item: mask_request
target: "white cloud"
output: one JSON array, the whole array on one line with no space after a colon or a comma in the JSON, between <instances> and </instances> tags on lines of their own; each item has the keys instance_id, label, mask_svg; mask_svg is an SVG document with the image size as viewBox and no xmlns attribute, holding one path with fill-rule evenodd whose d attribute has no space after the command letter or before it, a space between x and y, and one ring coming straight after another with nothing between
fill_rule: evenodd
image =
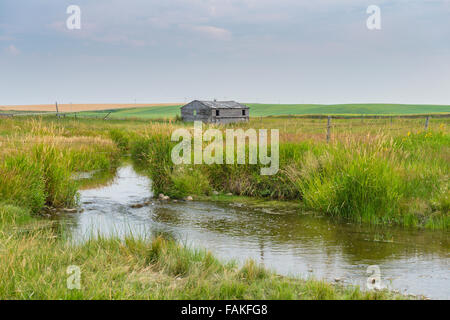
<instances>
[{"instance_id":1,"label":"white cloud","mask_svg":"<svg viewBox=\"0 0 450 320\"><path fill-rule=\"evenodd\" d=\"M9 45L6 49L6 52L11 55L16 56L20 54L22 52L13 45Z\"/></svg>"},{"instance_id":2,"label":"white cloud","mask_svg":"<svg viewBox=\"0 0 450 320\"><path fill-rule=\"evenodd\" d=\"M202 25L200 26L193 26L192 29L193 30L199 33L207 36L214 39L221 40L231 40L232 36L232 33L228 30L221 28L213 26L206 25Z\"/></svg>"}]
</instances>

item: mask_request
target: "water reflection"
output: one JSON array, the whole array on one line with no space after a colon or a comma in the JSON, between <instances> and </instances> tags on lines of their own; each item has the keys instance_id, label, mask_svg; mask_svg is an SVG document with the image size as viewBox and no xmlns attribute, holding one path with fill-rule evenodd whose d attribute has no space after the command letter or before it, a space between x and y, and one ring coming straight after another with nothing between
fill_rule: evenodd
<instances>
[{"instance_id":1,"label":"water reflection","mask_svg":"<svg viewBox=\"0 0 450 320\"><path fill-rule=\"evenodd\" d=\"M228 204L205 202L161 202L151 199L151 193L148 179L135 173L131 165L119 169L115 182L105 187L81 191L81 202L85 212L64 216L75 241L82 241L90 237L115 235L124 236L128 234L146 236L162 232L167 232L182 241L209 249L222 258L244 260L251 257L282 274L293 274L305 277L312 276L333 281L337 277L349 283L364 285L367 277L366 267L375 264L380 266L384 282L393 288L437 298L450 298L450 273L449 262L450 236L448 232L360 226L346 223L337 223L325 218L277 209L250 209ZM148 203L143 208L131 208L140 203Z\"/></svg>"}]
</instances>

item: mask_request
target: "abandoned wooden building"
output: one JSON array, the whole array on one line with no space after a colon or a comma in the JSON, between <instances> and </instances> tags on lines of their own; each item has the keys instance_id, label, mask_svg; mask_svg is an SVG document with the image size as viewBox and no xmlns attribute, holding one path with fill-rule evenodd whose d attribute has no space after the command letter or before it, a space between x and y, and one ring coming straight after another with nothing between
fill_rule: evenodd
<instances>
[{"instance_id":1,"label":"abandoned wooden building","mask_svg":"<svg viewBox=\"0 0 450 320\"><path fill-rule=\"evenodd\" d=\"M182 121L199 121L211 123L219 123L223 124L244 121L249 121L249 107L234 101L203 101L195 100L181 108Z\"/></svg>"}]
</instances>

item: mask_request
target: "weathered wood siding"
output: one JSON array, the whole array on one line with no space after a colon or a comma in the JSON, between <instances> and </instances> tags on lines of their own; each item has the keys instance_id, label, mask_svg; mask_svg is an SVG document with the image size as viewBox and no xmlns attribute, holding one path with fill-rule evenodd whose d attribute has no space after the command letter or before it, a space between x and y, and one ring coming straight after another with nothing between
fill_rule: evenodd
<instances>
[{"instance_id":1,"label":"weathered wood siding","mask_svg":"<svg viewBox=\"0 0 450 320\"><path fill-rule=\"evenodd\" d=\"M221 123L223 124L235 122L248 121L249 119L249 109L213 109L212 115L212 122L217 123ZM216 111L214 110L219 110L219 116L216 116ZM245 110L245 116L242 115L242 110Z\"/></svg>"},{"instance_id":2,"label":"weathered wood siding","mask_svg":"<svg viewBox=\"0 0 450 320\"><path fill-rule=\"evenodd\" d=\"M184 121L191 122L196 121L211 122L212 120L212 109L203 105L200 101L194 101L182 107L181 112L182 120ZM194 116L194 110L196 114Z\"/></svg>"}]
</instances>

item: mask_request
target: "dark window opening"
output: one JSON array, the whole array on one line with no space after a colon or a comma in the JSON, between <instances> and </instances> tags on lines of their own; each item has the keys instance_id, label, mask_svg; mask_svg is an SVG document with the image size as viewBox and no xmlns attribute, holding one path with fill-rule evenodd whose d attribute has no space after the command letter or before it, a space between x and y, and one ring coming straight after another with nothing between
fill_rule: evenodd
<instances>
[{"instance_id":1,"label":"dark window opening","mask_svg":"<svg viewBox=\"0 0 450 320\"><path fill-rule=\"evenodd\" d=\"M245 116L246 114L246 110L242 110L242 116Z\"/></svg>"},{"instance_id":2,"label":"dark window opening","mask_svg":"<svg viewBox=\"0 0 450 320\"><path fill-rule=\"evenodd\" d=\"M219 116L220 114L219 110L216 110L216 116Z\"/></svg>"}]
</instances>

